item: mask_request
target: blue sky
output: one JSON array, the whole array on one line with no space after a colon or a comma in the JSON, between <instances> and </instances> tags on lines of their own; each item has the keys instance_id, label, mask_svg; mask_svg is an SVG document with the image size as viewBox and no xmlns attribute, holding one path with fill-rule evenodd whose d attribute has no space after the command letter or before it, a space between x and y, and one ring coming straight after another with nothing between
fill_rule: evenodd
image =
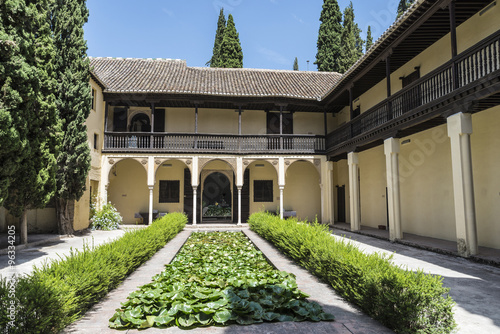
<instances>
[{"instance_id":1,"label":"blue sky","mask_svg":"<svg viewBox=\"0 0 500 334\"><path fill-rule=\"evenodd\" d=\"M244 67L249 68L280 69L292 69L294 58L298 57L300 70L316 70L315 59L319 21L323 0L202 0L86 0L90 13L89 21L85 26L85 37L88 43L88 55L96 57L172 58L186 60L188 66L203 66L211 58L217 22L220 7L224 7L225 15L232 14L239 34L244 56ZM398 0L353 0L355 20L363 31L361 36L365 37L367 25L371 25L374 41L394 21ZM349 4L349 0L338 0L342 11Z\"/></svg>"}]
</instances>

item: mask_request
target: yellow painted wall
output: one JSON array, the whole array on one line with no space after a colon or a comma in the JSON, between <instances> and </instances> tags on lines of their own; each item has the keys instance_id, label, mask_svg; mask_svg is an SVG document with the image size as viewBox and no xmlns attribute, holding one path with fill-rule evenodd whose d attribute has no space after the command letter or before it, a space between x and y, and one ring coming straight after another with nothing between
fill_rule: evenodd
<instances>
[{"instance_id":1,"label":"yellow painted wall","mask_svg":"<svg viewBox=\"0 0 500 334\"><path fill-rule=\"evenodd\" d=\"M402 138L401 142L410 138L410 143L401 145L401 152L399 158L401 197L402 227L404 232L448 240L456 241L456 236L451 158L451 149L446 124L438 127L424 131L409 137Z\"/></svg>"},{"instance_id":2,"label":"yellow painted wall","mask_svg":"<svg viewBox=\"0 0 500 334\"><path fill-rule=\"evenodd\" d=\"M238 134L238 113L233 110L199 109L198 118L198 133L221 134Z\"/></svg>"},{"instance_id":3,"label":"yellow painted wall","mask_svg":"<svg viewBox=\"0 0 500 334\"><path fill-rule=\"evenodd\" d=\"M275 212L279 210L280 200L280 193L278 185L278 175L276 169L269 162L263 161L256 161L251 164L247 167L250 171L250 214L264 210ZM273 180L273 202L254 202L254 180ZM258 167L255 165L265 165L262 167Z\"/></svg>"},{"instance_id":4,"label":"yellow painted wall","mask_svg":"<svg viewBox=\"0 0 500 334\"><path fill-rule=\"evenodd\" d=\"M473 128L473 133L471 139L473 166L473 172L475 192L476 215L479 245L489 247L500 248L500 178L499 174L500 166L500 137L499 133L500 125L500 105L493 108L483 111L472 116Z\"/></svg>"},{"instance_id":5,"label":"yellow painted wall","mask_svg":"<svg viewBox=\"0 0 500 334\"><path fill-rule=\"evenodd\" d=\"M184 212L184 169L186 166L183 162L176 160L168 160L161 165L158 169L156 173L155 181L154 194L154 209L160 212ZM159 192L160 180L180 180L180 190L179 203L159 203Z\"/></svg>"},{"instance_id":6,"label":"yellow painted wall","mask_svg":"<svg viewBox=\"0 0 500 334\"><path fill-rule=\"evenodd\" d=\"M346 208L345 206L346 214L346 222L350 222L349 197L350 190L349 189L349 183L348 166L347 161L348 160L344 159L333 163L333 194L334 212L335 222L339 221L338 220L338 210L337 203L338 205L337 191L336 186L341 186L345 185L345 194Z\"/></svg>"},{"instance_id":7,"label":"yellow painted wall","mask_svg":"<svg viewBox=\"0 0 500 334\"><path fill-rule=\"evenodd\" d=\"M242 134L246 135L263 134L267 134L267 123L266 112L262 111L249 110L242 113Z\"/></svg>"},{"instance_id":8,"label":"yellow painted wall","mask_svg":"<svg viewBox=\"0 0 500 334\"><path fill-rule=\"evenodd\" d=\"M175 133L194 133L195 123L195 108L165 108L165 121L166 123L165 128L166 132Z\"/></svg>"},{"instance_id":9,"label":"yellow painted wall","mask_svg":"<svg viewBox=\"0 0 500 334\"><path fill-rule=\"evenodd\" d=\"M302 220L315 221L316 217L321 222L321 190L319 185L320 181L320 177L318 171L310 162L302 161L298 161L291 164L286 171L286 176L284 194L284 211L291 210L296 211L298 220Z\"/></svg>"},{"instance_id":10,"label":"yellow painted wall","mask_svg":"<svg viewBox=\"0 0 500 334\"><path fill-rule=\"evenodd\" d=\"M117 163L115 168L110 172L108 191L108 201L112 202L122 216L124 224L135 224L134 214L137 212L149 212L149 190L147 186L147 174L145 169L139 162L132 159L125 159ZM116 171L116 177L114 174Z\"/></svg>"},{"instance_id":11,"label":"yellow painted wall","mask_svg":"<svg viewBox=\"0 0 500 334\"><path fill-rule=\"evenodd\" d=\"M493 7L482 15L478 13L462 24L457 27L457 48L459 53L472 46L482 39L492 34L500 29L500 5L497 1L497 5Z\"/></svg>"},{"instance_id":12,"label":"yellow painted wall","mask_svg":"<svg viewBox=\"0 0 500 334\"><path fill-rule=\"evenodd\" d=\"M324 117L323 113L316 113L298 112L293 113L293 120L294 134L307 134L324 135Z\"/></svg>"},{"instance_id":13,"label":"yellow painted wall","mask_svg":"<svg viewBox=\"0 0 500 334\"><path fill-rule=\"evenodd\" d=\"M386 186L386 175L385 158L383 146L379 146L359 153L360 185L361 224L365 226L370 226L375 228L379 225L387 225L387 219Z\"/></svg>"}]
</instances>

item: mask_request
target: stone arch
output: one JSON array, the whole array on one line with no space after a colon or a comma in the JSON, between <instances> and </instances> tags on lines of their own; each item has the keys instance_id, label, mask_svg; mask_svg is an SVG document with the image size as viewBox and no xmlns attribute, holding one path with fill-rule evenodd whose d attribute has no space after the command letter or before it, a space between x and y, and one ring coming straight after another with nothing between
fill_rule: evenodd
<instances>
[{"instance_id":1,"label":"stone arch","mask_svg":"<svg viewBox=\"0 0 500 334\"><path fill-rule=\"evenodd\" d=\"M139 159L130 157L125 158L120 158L119 161L113 161L113 165L109 172L107 195L108 199L115 206L122 216L124 224L135 224L135 213L148 212L149 208L149 193L147 181L147 169L145 170L143 165Z\"/></svg>"},{"instance_id":2,"label":"stone arch","mask_svg":"<svg viewBox=\"0 0 500 334\"><path fill-rule=\"evenodd\" d=\"M164 157L166 158L160 157L156 157L154 161L155 161L154 170L154 176L156 177L158 171L161 166L169 161L179 161L183 163L189 170L192 174L192 159L190 158L176 158Z\"/></svg>"},{"instance_id":3,"label":"stone arch","mask_svg":"<svg viewBox=\"0 0 500 334\"><path fill-rule=\"evenodd\" d=\"M284 170L285 176L289 167L295 163L295 162L302 161L311 163L315 168L321 180L321 161L320 159L308 158L292 158L290 159L285 159L285 166Z\"/></svg>"},{"instance_id":4,"label":"stone arch","mask_svg":"<svg viewBox=\"0 0 500 334\"><path fill-rule=\"evenodd\" d=\"M243 174L247 168L254 162L258 161L262 161L267 162L273 166L276 171L277 175L279 175L279 162L278 158L263 158L249 159L245 159L244 157L243 162Z\"/></svg>"},{"instance_id":5,"label":"stone arch","mask_svg":"<svg viewBox=\"0 0 500 334\"><path fill-rule=\"evenodd\" d=\"M202 172L203 169L210 163L216 161L220 161L224 162L230 166L234 174L237 170L237 165L236 158L230 158L218 157L216 158L199 158L198 161L198 174Z\"/></svg>"},{"instance_id":6,"label":"stone arch","mask_svg":"<svg viewBox=\"0 0 500 334\"><path fill-rule=\"evenodd\" d=\"M232 158L233 162L230 158L217 158L213 159L203 158L199 160L199 182L200 188L199 192L200 196L198 204L201 220L209 220L213 218L205 216L207 210L211 210L216 202L219 203L220 201L219 197L223 198L225 204L230 203L231 213L227 218L233 220L237 209L235 206L234 195L234 186L236 171L236 158ZM208 190L206 181L210 179L211 193L205 192ZM212 178L213 174L221 174L213 179Z\"/></svg>"},{"instance_id":7,"label":"stone arch","mask_svg":"<svg viewBox=\"0 0 500 334\"><path fill-rule=\"evenodd\" d=\"M293 163L290 158L285 165L285 174L284 203L284 211L295 211L298 219L312 221L317 217L321 220L321 175L318 171L317 167L312 159L293 159Z\"/></svg>"}]
</instances>

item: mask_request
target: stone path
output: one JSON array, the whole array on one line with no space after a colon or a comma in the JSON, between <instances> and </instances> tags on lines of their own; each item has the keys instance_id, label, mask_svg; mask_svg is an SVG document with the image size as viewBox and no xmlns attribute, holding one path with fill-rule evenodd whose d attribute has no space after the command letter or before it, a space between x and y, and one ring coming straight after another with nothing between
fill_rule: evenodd
<instances>
[{"instance_id":1,"label":"stone path","mask_svg":"<svg viewBox=\"0 0 500 334\"><path fill-rule=\"evenodd\" d=\"M224 327L216 327L198 328L188 331L194 333L291 333L306 334L315 333L346 334L351 333L368 334L389 333L393 332L362 313L354 307L336 295L335 291L285 257L274 247L253 232L245 228L238 228L243 231L278 269L293 273L297 276L297 282L300 289L310 295L310 299L316 301L323 306L325 311L334 314L336 318L336 322L298 322L268 323L246 326L233 325ZM181 232L151 259L132 274L116 289L110 292L104 300L89 310L83 318L66 328L64 333L111 333L115 334L124 332L108 328L108 320L120 306L120 303L126 301L126 297L140 286L150 282L152 277L163 270L164 264L169 263L194 229L190 228ZM167 329L150 328L144 331L132 330L125 331L125 333L186 333L186 331L174 326ZM205 227L203 231L210 230Z\"/></svg>"}]
</instances>

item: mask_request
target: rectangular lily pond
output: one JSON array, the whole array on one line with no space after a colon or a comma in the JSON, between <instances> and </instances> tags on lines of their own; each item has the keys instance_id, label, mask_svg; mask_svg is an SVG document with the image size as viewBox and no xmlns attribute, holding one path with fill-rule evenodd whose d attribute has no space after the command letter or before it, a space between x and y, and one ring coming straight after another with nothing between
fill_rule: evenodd
<instances>
[{"instance_id":1,"label":"rectangular lily pond","mask_svg":"<svg viewBox=\"0 0 500 334\"><path fill-rule=\"evenodd\" d=\"M318 303L306 301L308 295L299 290L293 274L277 270L266 260L261 251L257 250L243 232L193 232L172 262L165 266L165 270L154 277L152 282L131 293L109 321L109 327L119 329L178 326L186 329L206 326L235 324L246 325L265 322L290 321L334 321L334 316L324 312Z\"/></svg>"}]
</instances>

